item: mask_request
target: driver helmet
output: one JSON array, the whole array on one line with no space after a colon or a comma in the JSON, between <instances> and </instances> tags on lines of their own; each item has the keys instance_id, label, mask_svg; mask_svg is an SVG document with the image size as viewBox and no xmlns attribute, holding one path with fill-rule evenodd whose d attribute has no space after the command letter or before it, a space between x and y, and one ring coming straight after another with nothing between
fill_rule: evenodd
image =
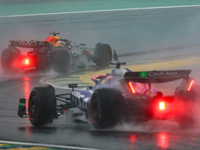
<instances>
[{"instance_id":1,"label":"driver helmet","mask_svg":"<svg viewBox=\"0 0 200 150\"><path fill-rule=\"evenodd\" d=\"M45 41L46 41L52 44L53 44L54 47L59 40L60 39L59 36L51 36L44 40Z\"/></svg>"}]
</instances>

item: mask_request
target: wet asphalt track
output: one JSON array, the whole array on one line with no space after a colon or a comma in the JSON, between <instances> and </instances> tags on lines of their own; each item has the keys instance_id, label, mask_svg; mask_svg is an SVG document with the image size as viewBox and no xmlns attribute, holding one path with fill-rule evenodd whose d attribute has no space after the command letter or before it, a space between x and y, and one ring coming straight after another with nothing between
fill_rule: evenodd
<instances>
[{"instance_id":1,"label":"wet asphalt track","mask_svg":"<svg viewBox=\"0 0 200 150\"><path fill-rule=\"evenodd\" d=\"M122 60L131 61L138 61L158 59L169 59L179 57L184 57L188 55L199 55L198 43L200 38L200 20L199 16L200 8L180 8L176 9L143 10L135 11L107 12L100 13L58 15L50 16L21 17L19 18L0 18L0 36L0 48L3 49L8 45L8 40L13 39L25 39L29 40L34 39L45 39L49 32L56 31L62 33L61 36L69 38L74 41L87 43L89 46L94 47L95 43L100 41L108 43L117 50ZM22 97L27 98L32 88L40 84L39 81L43 75L36 75L24 74L15 75L11 77L1 73L0 86L0 139L5 140L51 144L66 145L104 149L137 149L141 150L146 149L183 149L187 150L200 148L200 129L196 127L192 129L185 130L181 130L176 123L164 122L150 122L149 124L137 125L124 124L113 129L105 130L101 131L95 130L89 125L85 124L65 123L65 115L54 122L52 126L40 128L32 127L27 119L22 119L17 117L17 113L18 99ZM199 70L199 66L192 66L198 79ZM130 53L135 55L130 56Z\"/></svg>"}]
</instances>

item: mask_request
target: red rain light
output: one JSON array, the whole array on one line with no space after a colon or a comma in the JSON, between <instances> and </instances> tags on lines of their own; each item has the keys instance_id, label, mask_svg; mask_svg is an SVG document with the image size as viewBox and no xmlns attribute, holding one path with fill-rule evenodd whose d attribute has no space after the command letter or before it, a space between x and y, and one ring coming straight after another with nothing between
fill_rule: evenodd
<instances>
[{"instance_id":1,"label":"red rain light","mask_svg":"<svg viewBox=\"0 0 200 150\"><path fill-rule=\"evenodd\" d=\"M159 133L157 137L158 137L158 145L160 148L161 149L168 149L169 145L169 135L166 133Z\"/></svg>"},{"instance_id":2,"label":"red rain light","mask_svg":"<svg viewBox=\"0 0 200 150\"><path fill-rule=\"evenodd\" d=\"M194 82L194 80L191 80L189 86L187 90L190 91Z\"/></svg>"},{"instance_id":3,"label":"red rain light","mask_svg":"<svg viewBox=\"0 0 200 150\"><path fill-rule=\"evenodd\" d=\"M29 59L25 59L25 65L28 65L29 63Z\"/></svg>"},{"instance_id":4,"label":"red rain light","mask_svg":"<svg viewBox=\"0 0 200 150\"><path fill-rule=\"evenodd\" d=\"M163 102L159 102L159 109L161 110L165 110L165 103Z\"/></svg>"},{"instance_id":5,"label":"red rain light","mask_svg":"<svg viewBox=\"0 0 200 150\"><path fill-rule=\"evenodd\" d=\"M132 93L135 93L135 90L131 82L128 83L131 89Z\"/></svg>"}]
</instances>

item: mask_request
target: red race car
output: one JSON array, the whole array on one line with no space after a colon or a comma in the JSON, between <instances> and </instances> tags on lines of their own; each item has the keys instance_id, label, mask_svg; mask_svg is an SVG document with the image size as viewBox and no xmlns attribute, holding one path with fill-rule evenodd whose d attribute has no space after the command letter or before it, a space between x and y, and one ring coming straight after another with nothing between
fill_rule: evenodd
<instances>
[{"instance_id":1,"label":"red race car","mask_svg":"<svg viewBox=\"0 0 200 150\"><path fill-rule=\"evenodd\" d=\"M97 43L95 48L89 48L85 47L85 44L75 45L71 45L71 41L65 39L61 39L56 35L60 33L50 33L54 35L49 37L43 41L10 41L8 48L4 49L1 55L1 66L5 72L15 72L26 69L35 69L45 71L53 70L59 73L65 73L69 71L71 67L79 65L84 66L82 65L88 64L88 61L92 61L98 66L102 67L106 67L110 65L112 58L112 51L111 47L107 44ZM29 50L24 54L19 50L24 48ZM114 50L115 58L117 58Z\"/></svg>"}]
</instances>

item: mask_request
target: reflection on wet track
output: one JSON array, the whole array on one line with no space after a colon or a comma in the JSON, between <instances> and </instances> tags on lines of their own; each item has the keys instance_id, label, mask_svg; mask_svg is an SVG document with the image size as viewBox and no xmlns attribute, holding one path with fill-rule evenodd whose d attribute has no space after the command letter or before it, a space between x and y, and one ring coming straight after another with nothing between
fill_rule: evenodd
<instances>
[{"instance_id":1,"label":"reflection on wet track","mask_svg":"<svg viewBox=\"0 0 200 150\"><path fill-rule=\"evenodd\" d=\"M164 133L160 132L162 133L158 133L158 146L162 148L163 149L169 148L168 147L168 141L169 143L168 134L166 133Z\"/></svg>"}]
</instances>

